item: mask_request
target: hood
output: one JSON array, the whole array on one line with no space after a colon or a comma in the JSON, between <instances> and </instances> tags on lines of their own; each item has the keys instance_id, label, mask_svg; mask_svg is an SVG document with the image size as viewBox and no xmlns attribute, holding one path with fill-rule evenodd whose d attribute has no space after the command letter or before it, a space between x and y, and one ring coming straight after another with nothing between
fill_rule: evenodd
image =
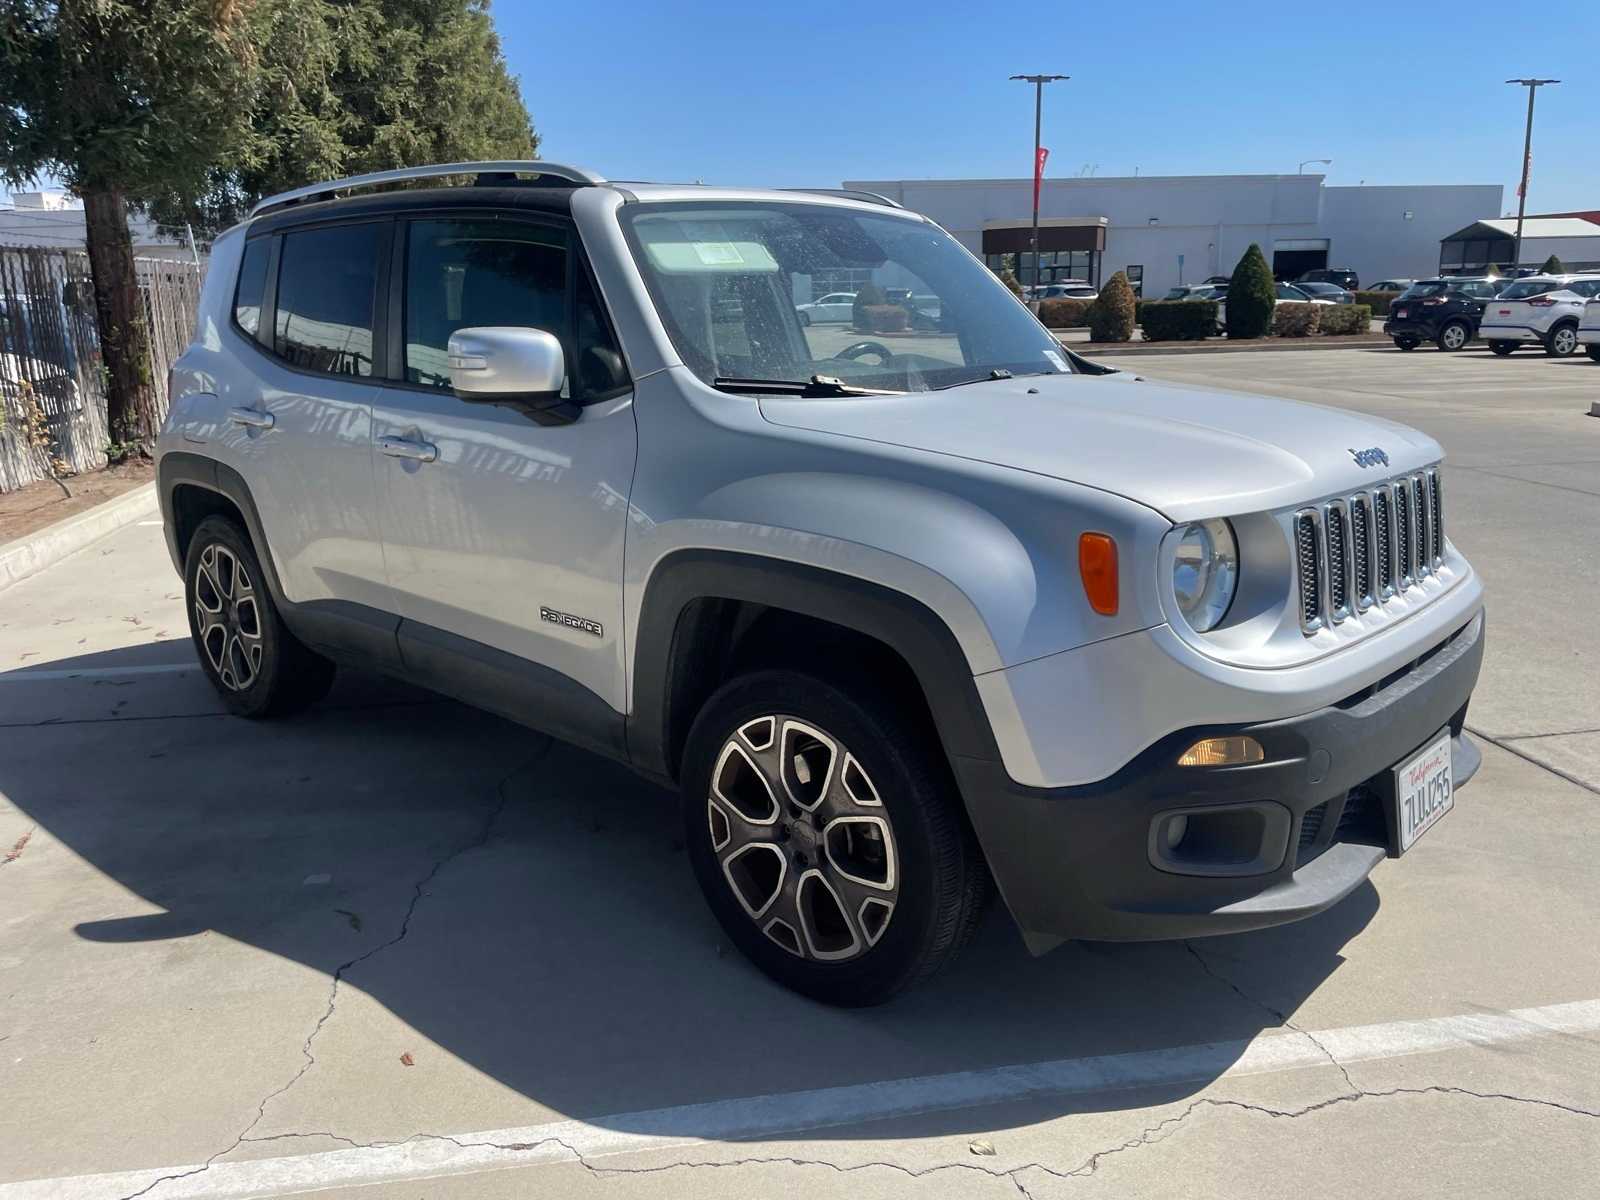
<instances>
[{"instance_id":1,"label":"hood","mask_svg":"<svg viewBox=\"0 0 1600 1200\"><path fill-rule=\"evenodd\" d=\"M838 399L759 398L761 413L772 424L917 449L1044 475L1122 495L1180 521L1283 508L1363 486L1439 460L1440 445L1416 430L1379 418L1311 404L1146 381L1122 372L1106 376L1062 375L977 383L935 392ZM1377 448L1387 456L1389 465L1359 466L1353 453Z\"/></svg>"}]
</instances>

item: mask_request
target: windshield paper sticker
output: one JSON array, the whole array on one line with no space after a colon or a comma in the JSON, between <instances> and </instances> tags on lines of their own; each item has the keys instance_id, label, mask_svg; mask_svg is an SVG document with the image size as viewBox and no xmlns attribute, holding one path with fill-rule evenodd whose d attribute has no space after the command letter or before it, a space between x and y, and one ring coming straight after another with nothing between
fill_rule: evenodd
<instances>
[{"instance_id":1,"label":"windshield paper sticker","mask_svg":"<svg viewBox=\"0 0 1600 1200\"><path fill-rule=\"evenodd\" d=\"M1059 372L1068 372L1069 368L1063 356L1052 350L1046 350L1042 352L1044 356Z\"/></svg>"}]
</instances>

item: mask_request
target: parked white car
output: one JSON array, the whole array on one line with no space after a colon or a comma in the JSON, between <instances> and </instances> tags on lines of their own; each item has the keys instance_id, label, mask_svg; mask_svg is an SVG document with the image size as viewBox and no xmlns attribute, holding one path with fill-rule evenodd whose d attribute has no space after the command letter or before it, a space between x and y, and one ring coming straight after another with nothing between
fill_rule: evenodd
<instances>
[{"instance_id":1,"label":"parked white car","mask_svg":"<svg viewBox=\"0 0 1600 1200\"><path fill-rule=\"evenodd\" d=\"M1509 355L1523 343L1539 342L1552 357L1568 357L1576 353L1581 343L1579 329L1586 301L1600 295L1600 272L1578 275L1538 275L1514 281L1487 303L1479 328L1479 335L1496 355Z\"/></svg>"},{"instance_id":2,"label":"parked white car","mask_svg":"<svg viewBox=\"0 0 1600 1200\"><path fill-rule=\"evenodd\" d=\"M1079 299L1092 301L1098 297L1098 291L1094 286L1082 281L1069 280L1043 285L1036 289L1029 289L1030 298L1039 300L1058 299Z\"/></svg>"},{"instance_id":3,"label":"parked white car","mask_svg":"<svg viewBox=\"0 0 1600 1200\"><path fill-rule=\"evenodd\" d=\"M1600 362L1600 295L1588 300L1583 311L1578 332L1579 341L1583 344L1589 357L1596 362Z\"/></svg>"},{"instance_id":4,"label":"parked white car","mask_svg":"<svg viewBox=\"0 0 1600 1200\"><path fill-rule=\"evenodd\" d=\"M1281 282L1276 285L1276 299L1278 303L1309 303L1318 305L1335 306L1335 301L1314 296L1295 285ZM1217 329L1219 334L1226 332L1226 294L1224 293L1218 298L1217 319ZM1198 295L1190 298L1197 299L1210 298L1203 295Z\"/></svg>"},{"instance_id":5,"label":"parked white car","mask_svg":"<svg viewBox=\"0 0 1600 1200\"><path fill-rule=\"evenodd\" d=\"M856 293L837 292L828 294L813 302L795 306L802 325L829 323L844 323L852 320Z\"/></svg>"}]
</instances>

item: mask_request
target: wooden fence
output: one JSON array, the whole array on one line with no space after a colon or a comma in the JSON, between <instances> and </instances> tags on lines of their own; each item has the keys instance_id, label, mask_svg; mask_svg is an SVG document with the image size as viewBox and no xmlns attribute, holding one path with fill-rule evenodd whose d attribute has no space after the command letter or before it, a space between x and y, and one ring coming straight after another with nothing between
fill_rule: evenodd
<instances>
[{"instance_id":1,"label":"wooden fence","mask_svg":"<svg viewBox=\"0 0 1600 1200\"><path fill-rule=\"evenodd\" d=\"M83 250L0 246L0 493L48 477L51 459L66 472L77 473L105 465L108 441L105 386L87 255ZM166 371L190 340L195 325L202 271L189 261L141 258L135 264L151 337L155 408L148 416L154 430L166 416Z\"/></svg>"}]
</instances>

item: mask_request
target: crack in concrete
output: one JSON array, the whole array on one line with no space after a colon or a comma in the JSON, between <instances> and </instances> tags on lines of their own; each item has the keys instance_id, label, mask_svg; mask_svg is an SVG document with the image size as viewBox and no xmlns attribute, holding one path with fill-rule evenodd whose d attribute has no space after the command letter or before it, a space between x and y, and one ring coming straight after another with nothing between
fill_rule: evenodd
<instances>
[{"instance_id":1,"label":"crack in concrete","mask_svg":"<svg viewBox=\"0 0 1600 1200\"><path fill-rule=\"evenodd\" d=\"M285 1083L260 1100L254 1117L230 1145L214 1153L198 1166L190 1170L160 1176L121 1200L135 1200L148 1194L161 1185L200 1174L247 1141L266 1141L301 1135L281 1135L259 1138L250 1137L253 1131L265 1118L267 1106L294 1087L317 1062L312 1049L313 1043L335 1011L340 985L350 971L382 952L400 943L408 936L412 920L428 886L448 864L489 842L501 816L511 800L507 787L511 779L536 763L549 751L552 742L547 737L533 756L513 769L497 782L494 789L497 800L484 819L477 835L434 862L430 870L413 885L413 893L397 933L392 937L337 967L331 979L326 1005L303 1043L301 1050L304 1061L297 1072ZM323 1135L355 1147L363 1144L339 1135L328 1133Z\"/></svg>"},{"instance_id":2,"label":"crack in concrete","mask_svg":"<svg viewBox=\"0 0 1600 1200\"><path fill-rule=\"evenodd\" d=\"M1476 727L1466 726L1467 731L1476 737L1481 738L1500 749L1532 765L1558 777L1595 795L1600 795L1600 788L1578 777L1539 759L1511 744L1509 740L1492 735Z\"/></svg>"},{"instance_id":3,"label":"crack in concrete","mask_svg":"<svg viewBox=\"0 0 1600 1200\"><path fill-rule=\"evenodd\" d=\"M554 1145L566 1153L574 1163L595 1176L646 1176L681 1170L732 1169L760 1166L812 1167L843 1175L880 1169L914 1180L949 1171L963 1171L1010 1183L1025 1200L1033 1200L1033 1194L1019 1176L1031 1171L1061 1182L1093 1176L1107 1158L1165 1141L1202 1109L1234 1110L1275 1119L1294 1120L1343 1105L1401 1097L1448 1095L1490 1102L1505 1102L1543 1107L1598 1121L1600 1112L1553 1100L1501 1092L1482 1092L1443 1084L1377 1090L1355 1090L1286 1110L1238 1100L1203 1097L1190 1102L1181 1112L1162 1119L1124 1142L1094 1152L1073 1168L1065 1169L1034 1160L1010 1168L948 1161L917 1168L881 1159L849 1164L795 1155L758 1155L726 1160L684 1160L644 1167L607 1166L594 1163L566 1139L552 1135L532 1142L473 1141L451 1135L421 1132L396 1140L361 1142L327 1131L282 1134L246 1140L267 1141L307 1137L330 1138L358 1148L384 1149L424 1140L444 1141L463 1149L495 1149L520 1154Z\"/></svg>"}]
</instances>

